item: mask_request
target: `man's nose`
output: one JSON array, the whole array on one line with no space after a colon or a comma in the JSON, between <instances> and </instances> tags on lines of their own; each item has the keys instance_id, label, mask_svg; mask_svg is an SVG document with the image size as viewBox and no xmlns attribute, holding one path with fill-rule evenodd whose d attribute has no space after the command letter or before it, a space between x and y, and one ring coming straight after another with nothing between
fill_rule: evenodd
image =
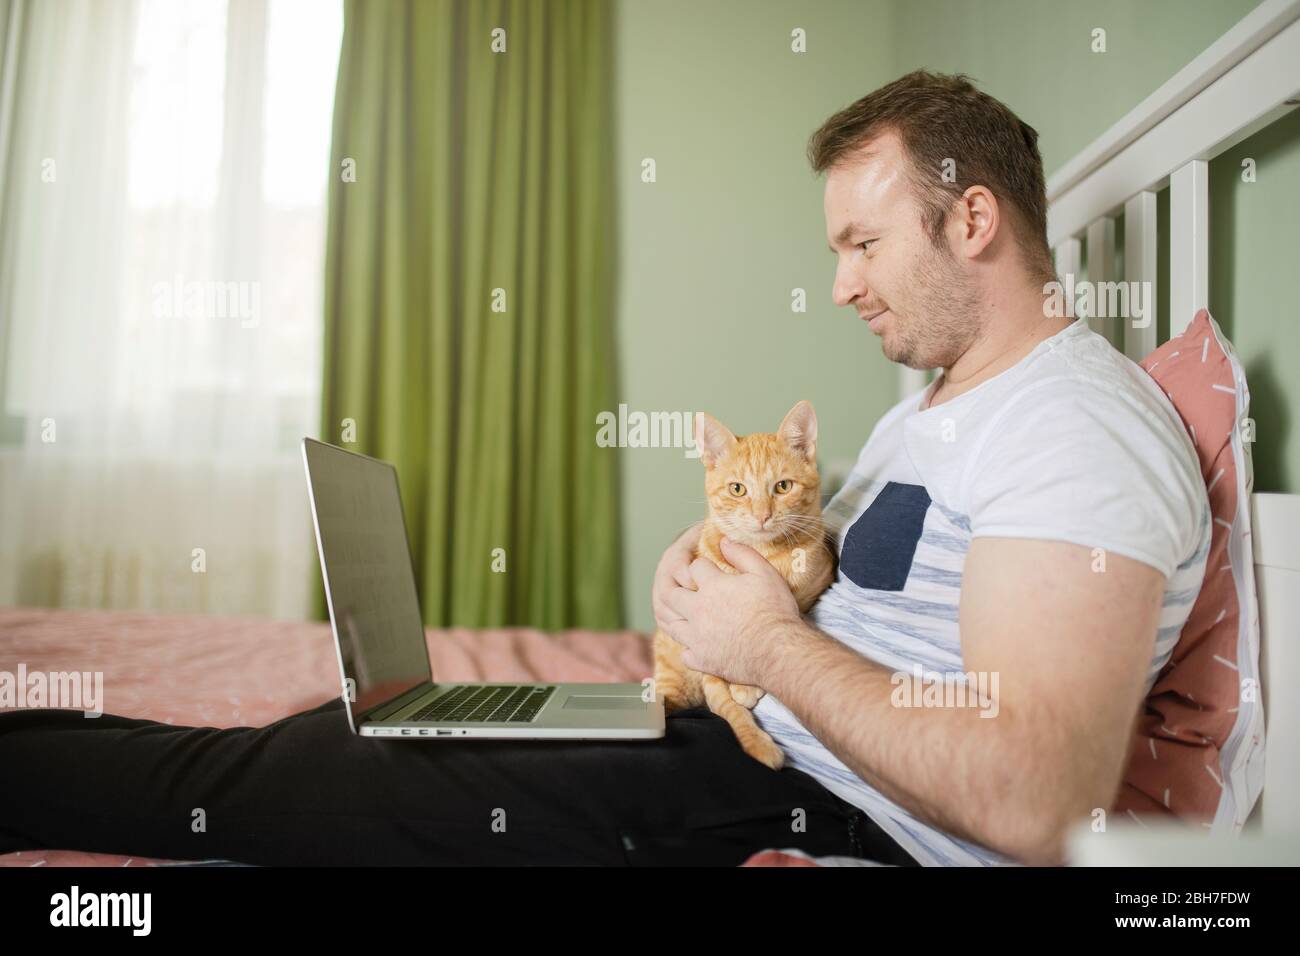
<instances>
[{"instance_id":1,"label":"man's nose","mask_svg":"<svg viewBox=\"0 0 1300 956\"><path fill-rule=\"evenodd\" d=\"M833 300L837 306L848 306L857 298L863 297L867 294L868 288L861 274L846 264L841 264L837 268L832 290Z\"/></svg>"}]
</instances>

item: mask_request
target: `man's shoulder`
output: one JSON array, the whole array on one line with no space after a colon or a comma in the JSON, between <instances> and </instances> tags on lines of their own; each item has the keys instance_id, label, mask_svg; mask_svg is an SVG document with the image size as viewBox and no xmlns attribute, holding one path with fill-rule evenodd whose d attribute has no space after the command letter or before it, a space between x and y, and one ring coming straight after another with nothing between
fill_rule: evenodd
<instances>
[{"instance_id":1,"label":"man's shoulder","mask_svg":"<svg viewBox=\"0 0 1300 956\"><path fill-rule=\"evenodd\" d=\"M966 465L960 485L977 533L1003 533L1026 527L1044 537L1055 530L1062 539L1093 544L1148 561L1168 574L1199 545L1199 529L1207 506L1205 484L1191 439L1177 412L1153 378L1098 336L1079 350L1060 350L1020 378L987 418Z\"/></svg>"},{"instance_id":2,"label":"man's shoulder","mask_svg":"<svg viewBox=\"0 0 1300 956\"><path fill-rule=\"evenodd\" d=\"M1179 415L1158 385L1139 365L1121 353L1096 332L1089 332L1052 351L1028 368L1001 399L996 417L1001 418L1004 426L1016 419L1056 417L1064 423L1071 421L1079 427L1131 428L1156 432L1185 445L1188 452L1192 451Z\"/></svg>"}]
</instances>

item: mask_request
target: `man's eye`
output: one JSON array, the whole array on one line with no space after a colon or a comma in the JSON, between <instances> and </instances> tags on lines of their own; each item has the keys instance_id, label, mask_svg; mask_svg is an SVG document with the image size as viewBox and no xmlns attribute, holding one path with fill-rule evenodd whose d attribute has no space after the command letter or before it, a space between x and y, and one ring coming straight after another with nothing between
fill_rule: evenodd
<instances>
[{"instance_id":1,"label":"man's eye","mask_svg":"<svg viewBox=\"0 0 1300 956\"><path fill-rule=\"evenodd\" d=\"M867 251L869 247L879 240L876 239L870 239L862 241L858 244L859 248L863 251Z\"/></svg>"},{"instance_id":2,"label":"man's eye","mask_svg":"<svg viewBox=\"0 0 1300 956\"><path fill-rule=\"evenodd\" d=\"M729 484L729 490L732 495L736 497L742 497L745 493L745 486L737 481Z\"/></svg>"}]
</instances>

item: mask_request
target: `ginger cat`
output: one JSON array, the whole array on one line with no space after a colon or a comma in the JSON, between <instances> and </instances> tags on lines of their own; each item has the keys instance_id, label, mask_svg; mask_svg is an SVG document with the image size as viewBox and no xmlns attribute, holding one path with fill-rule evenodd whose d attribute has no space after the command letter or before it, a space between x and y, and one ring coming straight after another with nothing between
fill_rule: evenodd
<instances>
[{"instance_id":1,"label":"ginger cat","mask_svg":"<svg viewBox=\"0 0 1300 956\"><path fill-rule=\"evenodd\" d=\"M697 554L713 561L723 572L736 573L720 553L719 540L724 536L757 550L780 572L790 586L801 613L805 613L833 579L835 560L821 518L820 483L815 457L818 421L811 403L801 400L785 417L776 433L759 433L738 437L709 415L699 412L696 417L696 440L706 472L705 487L710 511L698 541ZM772 769L781 769L785 753L758 725L750 711L765 692L756 686L737 684L687 668L682 661L684 647L661 630L654 637L655 686L668 711L704 705L729 723L744 751Z\"/></svg>"}]
</instances>

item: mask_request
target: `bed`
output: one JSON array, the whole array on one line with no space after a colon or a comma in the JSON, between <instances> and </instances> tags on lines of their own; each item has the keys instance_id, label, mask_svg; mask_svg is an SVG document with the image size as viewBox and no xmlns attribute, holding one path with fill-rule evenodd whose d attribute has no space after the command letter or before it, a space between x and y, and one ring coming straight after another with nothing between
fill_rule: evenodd
<instances>
[{"instance_id":1,"label":"bed","mask_svg":"<svg viewBox=\"0 0 1300 956\"><path fill-rule=\"evenodd\" d=\"M182 725L225 727L262 725L338 697L339 677L337 658L328 623L122 612L0 608L0 669L14 670L21 661L28 672L76 670L105 673L103 712ZM525 628L427 630L426 637L434 672L445 680L568 681L638 681L654 672L648 636L634 631L595 632L575 630L551 633ZM0 854L0 866L148 866L165 861L56 849Z\"/></svg>"}]
</instances>

